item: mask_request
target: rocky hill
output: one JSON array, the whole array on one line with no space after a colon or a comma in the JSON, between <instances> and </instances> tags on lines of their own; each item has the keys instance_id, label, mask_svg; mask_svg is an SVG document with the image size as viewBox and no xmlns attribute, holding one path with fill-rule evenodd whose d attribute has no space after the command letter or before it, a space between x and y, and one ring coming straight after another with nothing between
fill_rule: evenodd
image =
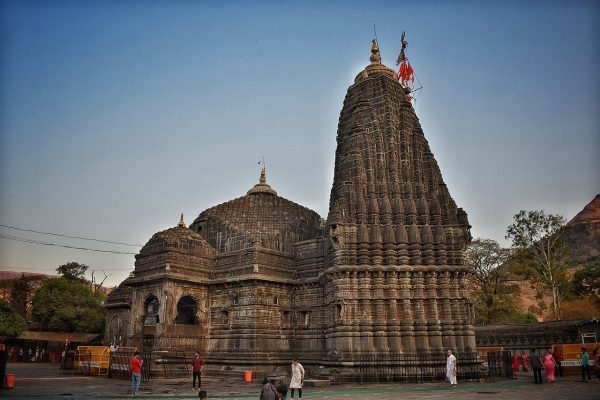
<instances>
[{"instance_id":1,"label":"rocky hill","mask_svg":"<svg viewBox=\"0 0 600 400\"><path fill-rule=\"evenodd\" d=\"M600 194L598 194L591 202L584 207L582 211L577 214L567 225L569 228L566 238L568 244L571 250L571 256L575 264L583 263L590 258L596 256L600 256Z\"/></svg>"}]
</instances>

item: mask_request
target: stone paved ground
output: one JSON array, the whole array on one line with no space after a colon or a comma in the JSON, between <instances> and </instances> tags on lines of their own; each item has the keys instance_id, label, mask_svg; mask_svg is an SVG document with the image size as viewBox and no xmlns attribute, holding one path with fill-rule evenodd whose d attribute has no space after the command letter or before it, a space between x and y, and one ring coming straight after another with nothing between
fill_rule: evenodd
<instances>
[{"instance_id":1,"label":"stone paved ground","mask_svg":"<svg viewBox=\"0 0 600 400\"><path fill-rule=\"evenodd\" d=\"M600 400L600 382L586 383L578 382L575 376L560 378L558 382L552 384L534 385L530 376L520 376L519 379L498 381L494 383L461 383L455 389L441 383L413 384L347 384L315 388L305 388L303 398L319 400L340 400L361 399L384 400L446 399L451 400L572 400ZM56 364L12 364L8 364L8 373L15 373L17 377L15 388L10 390L0 390L0 399L74 399L120 399L133 397L128 393L129 382L101 377L92 377L61 374ZM209 377L203 380L203 388L208 391L210 399L224 399L235 400L258 399L260 385L256 382L248 383L230 378ZM142 390L136 398L143 399L193 399L197 396L191 389L189 379L156 379L142 385Z\"/></svg>"}]
</instances>

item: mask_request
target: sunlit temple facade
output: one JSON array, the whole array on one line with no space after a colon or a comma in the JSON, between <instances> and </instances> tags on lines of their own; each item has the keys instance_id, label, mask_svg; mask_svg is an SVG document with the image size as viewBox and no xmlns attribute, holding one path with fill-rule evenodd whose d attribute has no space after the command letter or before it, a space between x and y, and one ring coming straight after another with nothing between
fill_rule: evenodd
<instances>
[{"instance_id":1,"label":"sunlit temple facade","mask_svg":"<svg viewBox=\"0 0 600 400\"><path fill-rule=\"evenodd\" d=\"M187 228L182 217L176 226L154 234L135 258L135 270L108 298L105 341L150 350L201 351L208 365L270 371L297 356L305 366L352 369L352 362L365 353L427 354L443 352L447 347L461 352L475 350L472 308L467 295L469 271L465 265L464 249L471 239L467 214L452 200L410 101L409 93L392 70L382 64L376 44L372 46L371 63L357 75L346 96L339 119L334 177L326 220L315 212L280 196L267 182L264 167L258 183L240 197L205 210Z\"/></svg>"}]
</instances>

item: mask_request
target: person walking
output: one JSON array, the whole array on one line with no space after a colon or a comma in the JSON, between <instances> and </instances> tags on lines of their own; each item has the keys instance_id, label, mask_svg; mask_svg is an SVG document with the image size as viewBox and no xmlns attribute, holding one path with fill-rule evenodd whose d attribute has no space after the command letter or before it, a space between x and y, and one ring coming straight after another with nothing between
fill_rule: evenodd
<instances>
[{"instance_id":1,"label":"person walking","mask_svg":"<svg viewBox=\"0 0 600 400\"><path fill-rule=\"evenodd\" d=\"M515 352L513 355L512 363L513 377L515 380L517 377L517 372L519 372L519 365L520 367L519 357L517 353Z\"/></svg>"},{"instance_id":2,"label":"person walking","mask_svg":"<svg viewBox=\"0 0 600 400\"><path fill-rule=\"evenodd\" d=\"M291 398L294 398L295 389L298 389L299 398L302 398L302 389L304 377L305 372L303 366L299 363L297 358L295 358L292 363L291 368L292 374L290 383L289 387L291 390Z\"/></svg>"},{"instance_id":3,"label":"person walking","mask_svg":"<svg viewBox=\"0 0 600 400\"><path fill-rule=\"evenodd\" d=\"M539 355L535 349L532 351L531 364L532 366L535 383L536 384L542 384L541 367L542 369L542 361Z\"/></svg>"},{"instance_id":4,"label":"person walking","mask_svg":"<svg viewBox=\"0 0 600 400\"><path fill-rule=\"evenodd\" d=\"M199 352L195 352L195 357L192 361L193 373L193 390L195 390L196 386L196 378L198 381L198 389L200 389L201 385L201 373L203 366L203 360L200 356Z\"/></svg>"},{"instance_id":5,"label":"person walking","mask_svg":"<svg viewBox=\"0 0 600 400\"><path fill-rule=\"evenodd\" d=\"M133 397L139 392L139 388L141 379L141 372L143 361L141 358L140 353L136 351L130 362L130 367L132 382L132 391Z\"/></svg>"},{"instance_id":6,"label":"person walking","mask_svg":"<svg viewBox=\"0 0 600 400\"><path fill-rule=\"evenodd\" d=\"M589 355L586 348L582 346L581 351L582 349L581 362L581 371L582 381L585 382L585 374L587 370L587 372L588 380L591 381L591 375L589 365Z\"/></svg>"},{"instance_id":7,"label":"person walking","mask_svg":"<svg viewBox=\"0 0 600 400\"><path fill-rule=\"evenodd\" d=\"M561 377L563 376L562 369L563 354L561 349L557 346L554 350L552 354L553 357L556 363L556 372L555 370L557 376Z\"/></svg>"},{"instance_id":8,"label":"person walking","mask_svg":"<svg viewBox=\"0 0 600 400\"><path fill-rule=\"evenodd\" d=\"M528 371L530 367L530 362L528 357L524 350L523 350L521 354L521 362L523 369L524 372L528 372Z\"/></svg>"},{"instance_id":9,"label":"person walking","mask_svg":"<svg viewBox=\"0 0 600 400\"><path fill-rule=\"evenodd\" d=\"M556 363L552 355L551 350L547 350L545 355L543 357L543 362L546 373L546 379L548 383L554 382L555 380L555 373L554 375Z\"/></svg>"},{"instance_id":10,"label":"person walking","mask_svg":"<svg viewBox=\"0 0 600 400\"><path fill-rule=\"evenodd\" d=\"M456 386L457 384L457 360L455 356L453 355L452 350L449 349L447 352L446 376L450 382L451 387L452 386Z\"/></svg>"}]
</instances>

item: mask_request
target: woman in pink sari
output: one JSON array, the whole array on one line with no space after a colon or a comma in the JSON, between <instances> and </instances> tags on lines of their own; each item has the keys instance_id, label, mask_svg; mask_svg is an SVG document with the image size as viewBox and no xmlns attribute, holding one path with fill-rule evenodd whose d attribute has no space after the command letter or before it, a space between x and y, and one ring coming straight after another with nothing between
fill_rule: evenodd
<instances>
[{"instance_id":1,"label":"woman in pink sari","mask_svg":"<svg viewBox=\"0 0 600 400\"><path fill-rule=\"evenodd\" d=\"M543 362L546 373L546 378L548 383L553 382L555 381L555 377L554 374L556 363L552 355L552 354L551 350L547 350L545 355L543 357Z\"/></svg>"}]
</instances>

